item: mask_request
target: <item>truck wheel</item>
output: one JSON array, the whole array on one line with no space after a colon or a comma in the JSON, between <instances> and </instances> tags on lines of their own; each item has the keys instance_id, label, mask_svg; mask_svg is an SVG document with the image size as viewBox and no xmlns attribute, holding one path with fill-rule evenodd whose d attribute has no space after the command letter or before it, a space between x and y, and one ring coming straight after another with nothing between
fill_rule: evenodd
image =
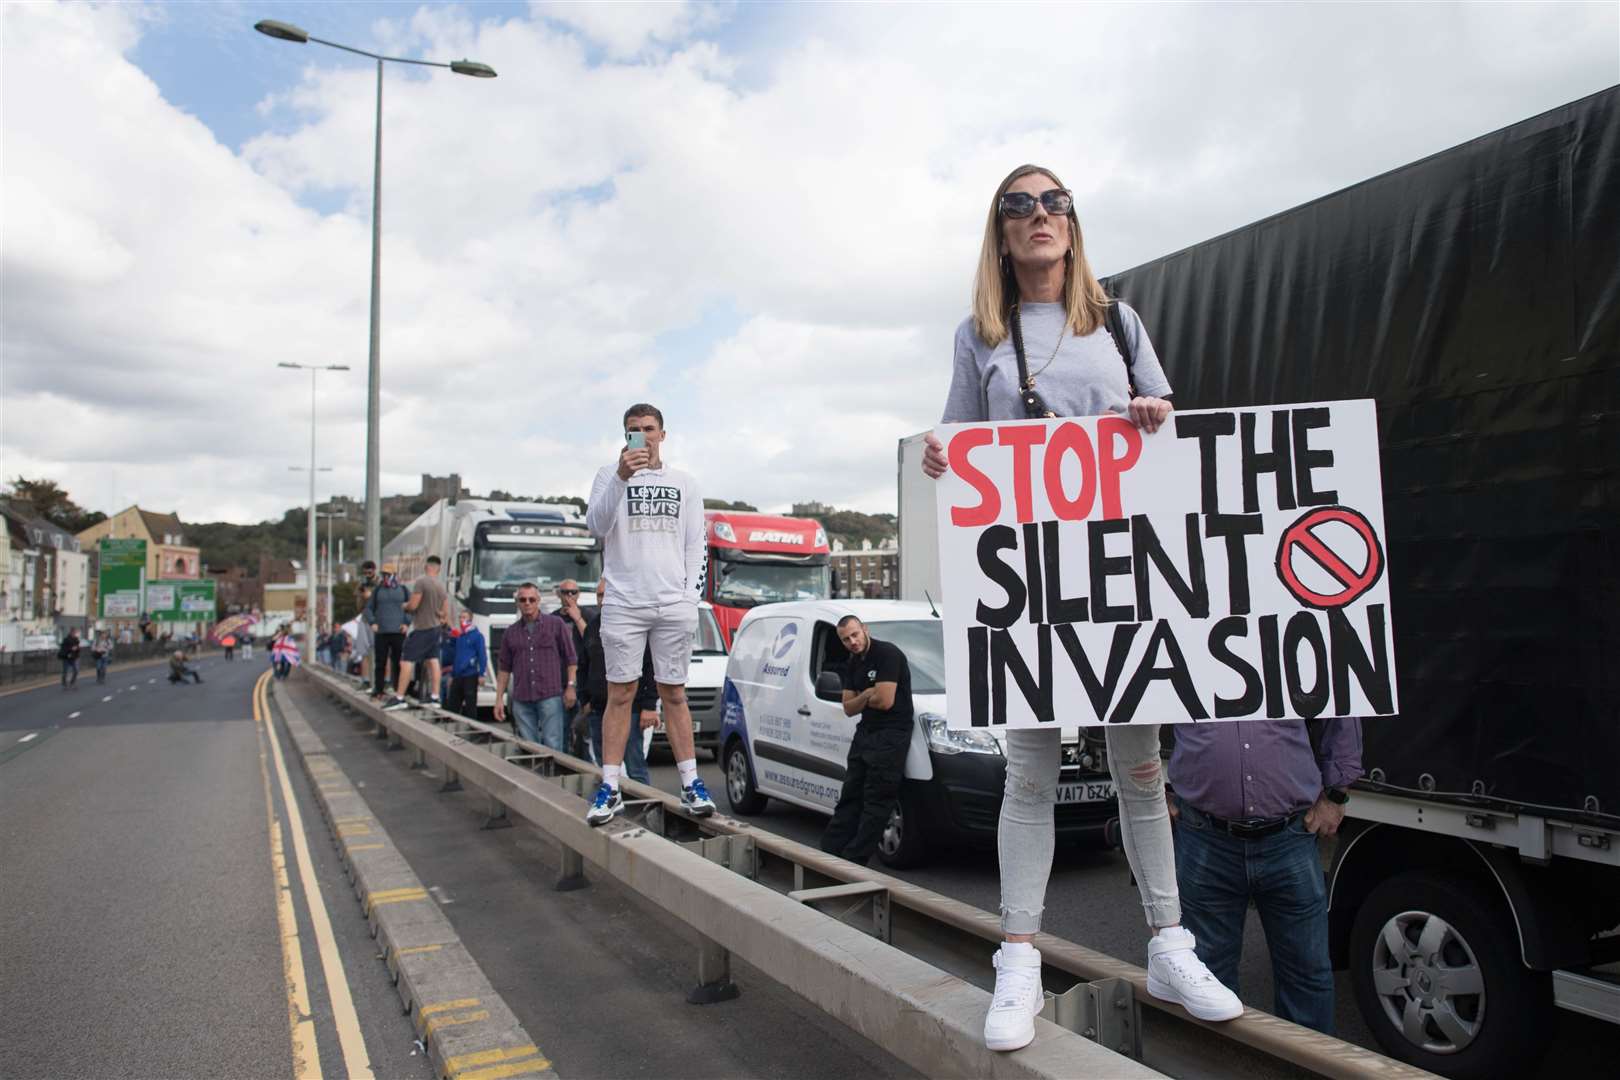
<instances>
[{"instance_id":1,"label":"truck wheel","mask_svg":"<svg viewBox=\"0 0 1620 1080\"><path fill-rule=\"evenodd\" d=\"M905 782L902 787L901 797L892 811L888 823L879 839L877 850L878 857L886 866L897 869L916 867L926 861L930 850L925 822L926 817L912 782Z\"/></svg>"},{"instance_id":2,"label":"truck wheel","mask_svg":"<svg viewBox=\"0 0 1620 1080\"><path fill-rule=\"evenodd\" d=\"M1387 1054L1429 1071L1462 1080L1524 1074L1543 1055L1551 1023L1552 1000L1549 976L1524 968L1518 950L1518 935L1509 911L1478 896L1478 887L1461 878L1416 871L1390 879L1373 890L1356 914L1350 941L1350 974L1360 1012Z\"/></svg>"},{"instance_id":3,"label":"truck wheel","mask_svg":"<svg viewBox=\"0 0 1620 1080\"><path fill-rule=\"evenodd\" d=\"M727 798L732 812L742 815L754 815L763 811L767 803L767 797L759 793L755 787L750 764L741 738L731 740L724 756Z\"/></svg>"}]
</instances>

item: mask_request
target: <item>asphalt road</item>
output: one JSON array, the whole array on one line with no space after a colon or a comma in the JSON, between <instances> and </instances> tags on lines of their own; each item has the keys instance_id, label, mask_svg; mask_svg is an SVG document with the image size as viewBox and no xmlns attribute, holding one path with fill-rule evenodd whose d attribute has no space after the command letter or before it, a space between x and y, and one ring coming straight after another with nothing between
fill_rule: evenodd
<instances>
[{"instance_id":1,"label":"asphalt road","mask_svg":"<svg viewBox=\"0 0 1620 1080\"><path fill-rule=\"evenodd\" d=\"M509 827L486 830L487 801L473 791L441 792L444 777L437 766L412 771L409 752L388 752L358 715L339 711L326 695L293 681L276 690L290 695L415 871L503 999L563 1077L682 1077L879 1078L916 1076L907 1065L830 1018L802 998L745 965L734 962L733 977L743 989L737 1000L706 1006L689 1005L684 997L696 981L696 950L662 913L594 874L587 889L557 893L558 850L544 835L521 821Z\"/></svg>"},{"instance_id":2,"label":"asphalt road","mask_svg":"<svg viewBox=\"0 0 1620 1080\"><path fill-rule=\"evenodd\" d=\"M271 812L286 838L289 881L321 1071L328 1076L355 1072L340 1051L319 942L315 940L293 851L291 819L274 772L250 699L262 664L201 660L202 685L171 685L160 668L119 673L97 687L92 669L73 692L50 686L0 699L0 942L0 1075L8 1077L287 1077L295 1071L270 844ZM367 1055L377 1076L428 1078L433 1074L415 1040L298 769L289 767L315 873L334 931L332 970L349 986Z\"/></svg>"}]
</instances>

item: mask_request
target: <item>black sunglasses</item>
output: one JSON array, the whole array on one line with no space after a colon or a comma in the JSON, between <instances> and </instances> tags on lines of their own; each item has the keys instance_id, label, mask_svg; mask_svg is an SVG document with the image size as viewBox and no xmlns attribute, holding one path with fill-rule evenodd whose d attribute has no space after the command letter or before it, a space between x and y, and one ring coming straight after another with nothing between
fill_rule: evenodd
<instances>
[{"instance_id":1,"label":"black sunglasses","mask_svg":"<svg viewBox=\"0 0 1620 1080\"><path fill-rule=\"evenodd\" d=\"M538 597L525 597L521 596L516 598L516 602L520 604L538 604L540 601Z\"/></svg>"},{"instance_id":2,"label":"black sunglasses","mask_svg":"<svg viewBox=\"0 0 1620 1080\"><path fill-rule=\"evenodd\" d=\"M1000 213L1006 217L1018 219L1029 217L1033 214L1037 200L1050 215L1067 215L1073 207L1072 193L1066 189L1054 188L1042 192L1038 197L1024 192L1008 192L1001 197L998 204Z\"/></svg>"},{"instance_id":3,"label":"black sunglasses","mask_svg":"<svg viewBox=\"0 0 1620 1080\"><path fill-rule=\"evenodd\" d=\"M560 589L558 591L560 595L567 596L576 596L580 594L580 590L576 589Z\"/></svg>"}]
</instances>

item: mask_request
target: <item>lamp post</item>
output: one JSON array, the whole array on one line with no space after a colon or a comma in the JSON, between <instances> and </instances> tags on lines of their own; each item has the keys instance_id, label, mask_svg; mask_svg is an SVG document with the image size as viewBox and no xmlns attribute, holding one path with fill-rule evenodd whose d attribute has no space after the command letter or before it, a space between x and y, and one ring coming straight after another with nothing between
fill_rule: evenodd
<instances>
[{"instance_id":1,"label":"lamp post","mask_svg":"<svg viewBox=\"0 0 1620 1080\"><path fill-rule=\"evenodd\" d=\"M304 662L314 663L314 644L316 633L316 591L317 559L316 555L317 513L315 489L317 471L331 471L330 467L316 468L316 381L320 371L346 371L351 369L346 365L307 365L280 361L277 366L281 368L310 371L311 380L311 415L309 481L309 508L307 530L307 554L306 569L307 591L306 601L308 614L304 647ZM302 466L288 466L292 471L304 471Z\"/></svg>"},{"instance_id":2,"label":"lamp post","mask_svg":"<svg viewBox=\"0 0 1620 1080\"><path fill-rule=\"evenodd\" d=\"M480 78L494 78L497 74L491 66L466 59L445 63L409 58L383 56L364 50L314 37L300 27L275 20L261 20L255 24L255 30L277 39L300 44L312 42L370 58L376 62L377 82L374 159L367 425L365 540L365 558L379 561L381 531L380 486L380 217L382 153L381 149L383 64L389 62L446 68L455 73Z\"/></svg>"},{"instance_id":3,"label":"lamp post","mask_svg":"<svg viewBox=\"0 0 1620 1080\"><path fill-rule=\"evenodd\" d=\"M334 519L347 519L347 514L344 510L343 511L318 512L318 517L326 518L328 526L328 541L326 547L326 599L328 610L328 617L335 629L337 625L333 596L333 584L335 576L335 555L333 545L333 528L332 523Z\"/></svg>"}]
</instances>

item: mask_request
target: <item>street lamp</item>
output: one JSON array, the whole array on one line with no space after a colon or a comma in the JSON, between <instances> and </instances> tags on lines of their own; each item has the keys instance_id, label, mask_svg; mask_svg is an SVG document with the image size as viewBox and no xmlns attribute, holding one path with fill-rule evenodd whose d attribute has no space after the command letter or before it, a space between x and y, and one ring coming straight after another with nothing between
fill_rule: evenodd
<instances>
[{"instance_id":1,"label":"street lamp","mask_svg":"<svg viewBox=\"0 0 1620 1080\"><path fill-rule=\"evenodd\" d=\"M260 20L254 29L273 38L299 44L314 42L376 60L377 81L374 165L367 425L365 539L365 558L378 562L380 555L381 520L380 497L380 217L382 155L381 151L383 63L390 62L447 68L455 73L480 78L495 78L497 73L488 65L466 59L445 63L381 55L314 37L300 27L275 20Z\"/></svg>"},{"instance_id":2,"label":"street lamp","mask_svg":"<svg viewBox=\"0 0 1620 1080\"><path fill-rule=\"evenodd\" d=\"M306 567L307 595L306 600L308 613L304 649L304 662L313 664L316 618L316 537L317 533L315 488L317 471L332 471L330 467L316 468L316 381L320 371L349 371L348 365L307 365L280 361L277 366L284 369L309 370L311 377L311 422L309 478L309 508L307 534L307 560ZM304 471L302 466L288 466L292 471Z\"/></svg>"},{"instance_id":3,"label":"street lamp","mask_svg":"<svg viewBox=\"0 0 1620 1080\"><path fill-rule=\"evenodd\" d=\"M318 512L317 516L327 520L328 541L326 547L326 599L329 619L335 629L337 623L333 598L333 583L335 576L335 552L333 546L333 527L332 523L334 519L347 519L347 512L341 511Z\"/></svg>"}]
</instances>

